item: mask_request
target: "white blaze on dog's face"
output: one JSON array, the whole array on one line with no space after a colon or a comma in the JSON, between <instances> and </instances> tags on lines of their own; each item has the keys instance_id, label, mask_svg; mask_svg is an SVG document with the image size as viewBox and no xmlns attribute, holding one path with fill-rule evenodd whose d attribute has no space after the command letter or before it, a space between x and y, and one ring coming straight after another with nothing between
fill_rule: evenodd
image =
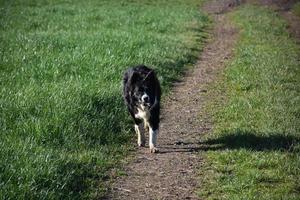
<instances>
[{"instance_id":1,"label":"white blaze on dog's face","mask_svg":"<svg viewBox=\"0 0 300 200\"><path fill-rule=\"evenodd\" d=\"M150 97L148 92L146 91L148 91L146 87L136 87L134 91L134 96L139 104L142 106L140 107L149 107L150 105Z\"/></svg>"}]
</instances>

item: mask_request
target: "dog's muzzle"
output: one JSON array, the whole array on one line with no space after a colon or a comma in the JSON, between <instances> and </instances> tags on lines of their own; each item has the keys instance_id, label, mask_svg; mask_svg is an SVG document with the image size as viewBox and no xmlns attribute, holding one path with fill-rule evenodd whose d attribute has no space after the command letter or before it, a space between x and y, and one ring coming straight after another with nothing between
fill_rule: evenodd
<instances>
[{"instance_id":1,"label":"dog's muzzle","mask_svg":"<svg viewBox=\"0 0 300 200\"><path fill-rule=\"evenodd\" d=\"M145 94L141 97L142 103L144 106L148 106L149 108L150 104L150 97L146 94Z\"/></svg>"},{"instance_id":2,"label":"dog's muzzle","mask_svg":"<svg viewBox=\"0 0 300 200\"><path fill-rule=\"evenodd\" d=\"M142 101L145 103L149 103L150 101L150 99L148 95L143 95L142 97Z\"/></svg>"}]
</instances>

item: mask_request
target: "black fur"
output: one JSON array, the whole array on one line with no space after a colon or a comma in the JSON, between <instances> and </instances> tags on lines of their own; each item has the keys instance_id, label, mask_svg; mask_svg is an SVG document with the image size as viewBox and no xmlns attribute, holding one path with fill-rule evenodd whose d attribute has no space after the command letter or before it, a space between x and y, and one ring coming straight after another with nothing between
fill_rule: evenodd
<instances>
[{"instance_id":1,"label":"black fur","mask_svg":"<svg viewBox=\"0 0 300 200\"><path fill-rule=\"evenodd\" d=\"M126 105L130 113L133 118L136 125L138 125L143 122L142 119L136 118L134 114L137 114L138 110L142 105L146 107L149 112L150 116L149 121L148 120L150 126L153 130L157 130L159 127L160 102L161 95L161 91L160 84L153 69L151 69L143 65L139 65L128 69L125 73L123 79L123 96ZM150 98L146 103L141 102L141 96L146 92Z\"/></svg>"}]
</instances>

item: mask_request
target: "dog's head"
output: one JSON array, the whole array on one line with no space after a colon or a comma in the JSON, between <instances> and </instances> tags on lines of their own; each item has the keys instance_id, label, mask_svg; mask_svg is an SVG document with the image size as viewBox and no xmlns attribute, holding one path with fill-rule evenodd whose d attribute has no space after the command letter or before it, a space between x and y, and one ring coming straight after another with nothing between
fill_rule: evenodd
<instances>
[{"instance_id":1,"label":"dog's head","mask_svg":"<svg viewBox=\"0 0 300 200\"><path fill-rule=\"evenodd\" d=\"M150 108L154 102L155 98L154 78L154 73L151 69L147 74L143 74L136 72L133 73L130 79L131 91L131 95L137 105L141 105L141 106Z\"/></svg>"}]
</instances>

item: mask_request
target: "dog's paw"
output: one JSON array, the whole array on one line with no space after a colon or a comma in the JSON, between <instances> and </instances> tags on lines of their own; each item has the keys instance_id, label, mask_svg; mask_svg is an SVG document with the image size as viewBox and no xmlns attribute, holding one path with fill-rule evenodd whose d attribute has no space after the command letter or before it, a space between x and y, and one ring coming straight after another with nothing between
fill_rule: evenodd
<instances>
[{"instance_id":1,"label":"dog's paw","mask_svg":"<svg viewBox=\"0 0 300 200\"><path fill-rule=\"evenodd\" d=\"M145 147L145 142L142 142L137 144L139 145L137 146L141 147Z\"/></svg>"},{"instance_id":2,"label":"dog's paw","mask_svg":"<svg viewBox=\"0 0 300 200\"><path fill-rule=\"evenodd\" d=\"M150 153L158 153L159 151L156 147L152 147L151 149L150 147Z\"/></svg>"}]
</instances>

